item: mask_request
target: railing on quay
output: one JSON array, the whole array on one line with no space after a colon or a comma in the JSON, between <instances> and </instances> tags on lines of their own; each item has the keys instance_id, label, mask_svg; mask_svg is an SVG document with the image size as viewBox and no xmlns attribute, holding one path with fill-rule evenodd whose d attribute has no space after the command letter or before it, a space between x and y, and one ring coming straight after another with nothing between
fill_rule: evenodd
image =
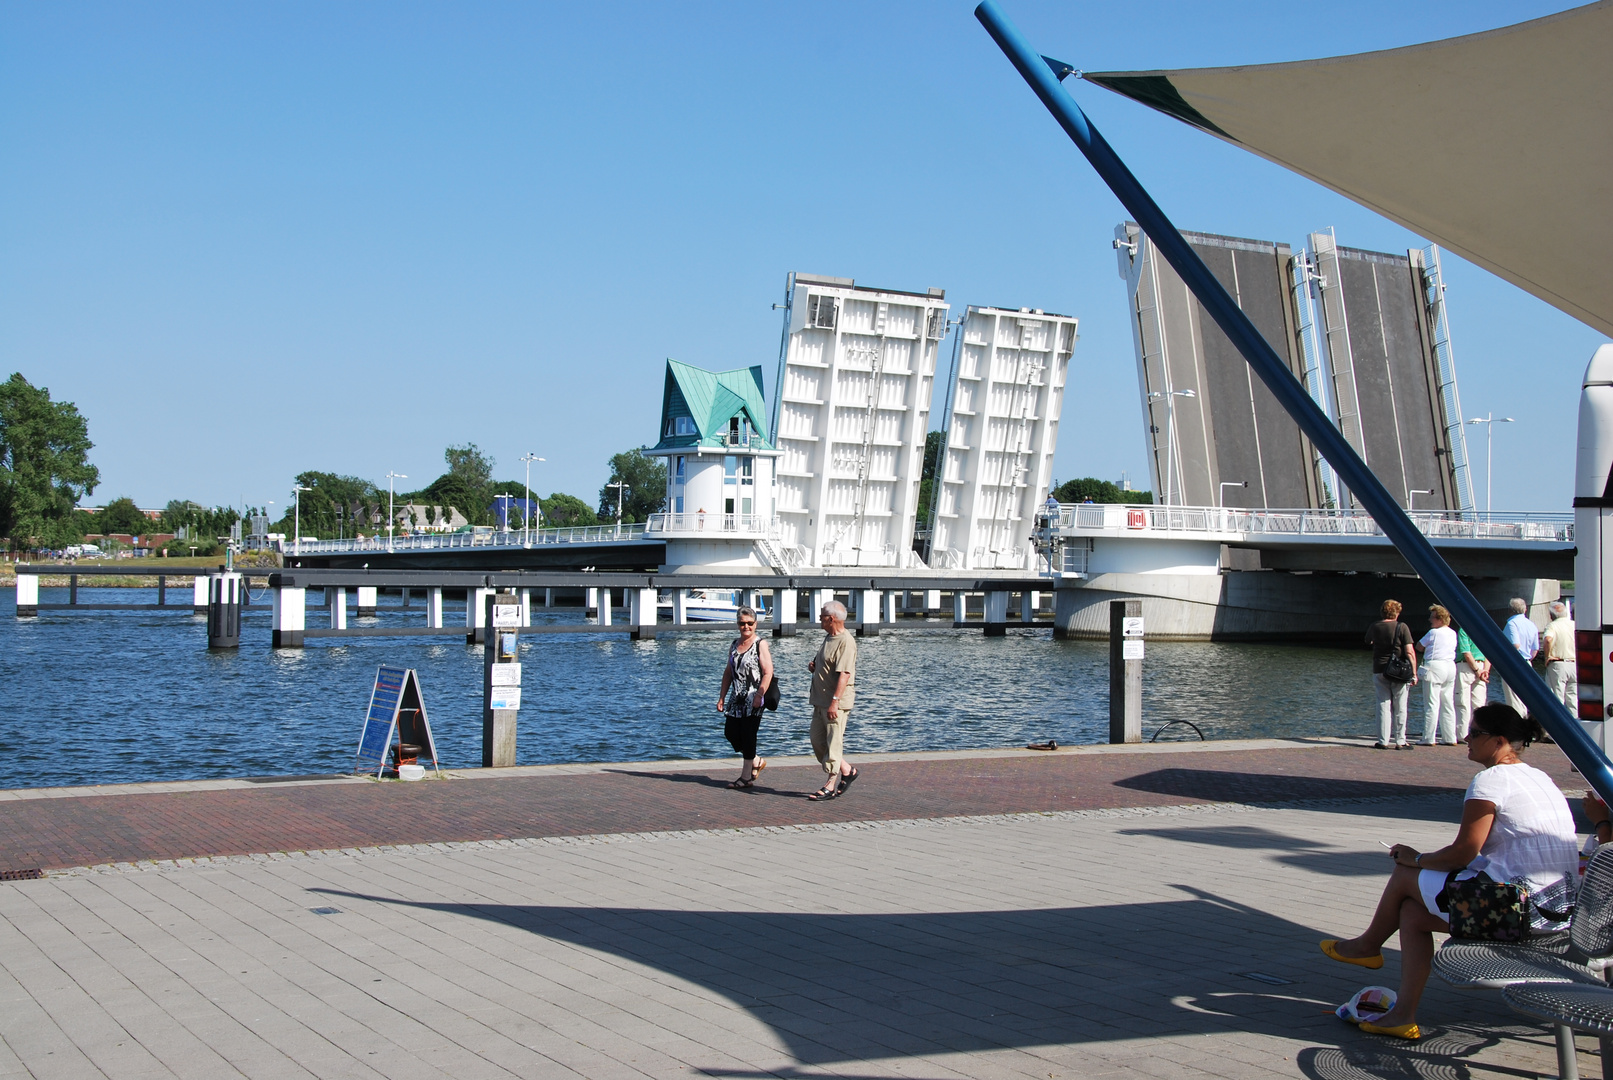
<instances>
[{"instance_id":1,"label":"railing on quay","mask_svg":"<svg viewBox=\"0 0 1613 1080\"><path fill-rule=\"evenodd\" d=\"M308 555L373 552L411 552L468 549L516 549L570 543L597 543L617 541L640 541L645 538L646 524L635 523L540 529L524 533L520 530L452 533L426 533L392 537L379 536L356 540L309 540L284 542L283 549L287 554Z\"/></svg>"},{"instance_id":2,"label":"railing on quay","mask_svg":"<svg viewBox=\"0 0 1613 1080\"><path fill-rule=\"evenodd\" d=\"M1244 537L1272 536L1285 538L1306 537L1387 537L1369 514L1358 510L1292 509L1252 510L1235 508L1088 503L1059 505L1057 526L1062 530L1126 530L1138 532L1205 533ZM1574 541L1573 514L1548 512L1464 515L1451 511L1411 511L1409 516L1421 532L1432 539L1460 539L1570 543Z\"/></svg>"}]
</instances>

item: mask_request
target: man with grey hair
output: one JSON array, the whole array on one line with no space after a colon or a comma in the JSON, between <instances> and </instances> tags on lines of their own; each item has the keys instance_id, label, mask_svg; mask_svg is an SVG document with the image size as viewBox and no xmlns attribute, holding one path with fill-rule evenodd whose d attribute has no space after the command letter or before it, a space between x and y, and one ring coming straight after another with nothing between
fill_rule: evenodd
<instances>
[{"instance_id":1,"label":"man with grey hair","mask_svg":"<svg viewBox=\"0 0 1613 1080\"><path fill-rule=\"evenodd\" d=\"M1532 663L1540 648L1540 634L1528 616L1528 604L1523 598L1513 598L1510 603L1513 614L1504 627L1504 632L1509 641L1526 661ZM1506 702L1522 716L1528 716L1528 710L1516 693L1512 684L1508 681L1505 685Z\"/></svg>"},{"instance_id":2,"label":"man with grey hair","mask_svg":"<svg viewBox=\"0 0 1613 1080\"><path fill-rule=\"evenodd\" d=\"M807 797L815 801L834 799L845 792L860 774L843 759L843 737L847 715L855 701L856 638L845 627L846 607L833 599L821 607L819 619L827 637L807 669L812 675L809 698L812 709L810 737L814 753L828 777L823 787Z\"/></svg>"},{"instance_id":3,"label":"man with grey hair","mask_svg":"<svg viewBox=\"0 0 1613 1080\"><path fill-rule=\"evenodd\" d=\"M1551 621L1542 635L1543 649L1545 656L1545 680L1553 695L1561 701L1573 717L1578 717L1577 660L1575 638L1575 626L1565 603L1558 601L1550 605Z\"/></svg>"}]
</instances>

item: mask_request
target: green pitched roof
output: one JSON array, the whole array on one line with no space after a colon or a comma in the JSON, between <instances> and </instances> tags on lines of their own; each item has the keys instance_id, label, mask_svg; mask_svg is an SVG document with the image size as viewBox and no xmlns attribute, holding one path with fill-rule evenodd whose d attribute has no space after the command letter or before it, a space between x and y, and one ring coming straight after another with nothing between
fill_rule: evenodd
<instances>
[{"instance_id":1,"label":"green pitched roof","mask_svg":"<svg viewBox=\"0 0 1613 1080\"><path fill-rule=\"evenodd\" d=\"M762 367L758 366L713 373L668 358L660 429L662 437L656 450L698 446L720 447L724 445L730 419L739 415L749 420L753 432L751 444L753 448L771 449L765 438L767 427ZM669 428L676 432L675 421L677 417L690 417L696 429L695 433L668 434Z\"/></svg>"}]
</instances>

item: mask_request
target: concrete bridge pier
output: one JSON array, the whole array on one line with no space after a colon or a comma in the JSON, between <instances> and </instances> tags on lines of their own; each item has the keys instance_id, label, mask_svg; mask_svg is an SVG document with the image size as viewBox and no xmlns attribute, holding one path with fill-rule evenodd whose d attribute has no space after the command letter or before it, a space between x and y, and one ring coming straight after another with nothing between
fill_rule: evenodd
<instances>
[{"instance_id":1,"label":"concrete bridge pier","mask_svg":"<svg viewBox=\"0 0 1613 1080\"><path fill-rule=\"evenodd\" d=\"M871 589L859 589L853 591L854 602L856 610L855 614L861 625L857 632L858 636L878 636L880 629L879 621L881 610L882 591Z\"/></svg>"},{"instance_id":2,"label":"concrete bridge pier","mask_svg":"<svg viewBox=\"0 0 1613 1080\"><path fill-rule=\"evenodd\" d=\"M1005 636L1008 617L1009 595L1008 591L995 590L984 593L984 617L985 621L984 632L986 636Z\"/></svg>"},{"instance_id":3,"label":"concrete bridge pier","mask_svg":"<svg viewBox=\"0 0 1613 1080\"><path fill-rule=\"evenodd\" d=\"M531 597L532 589L522 587L519 591L521 614L521 628L531 627Z\"/></svg>"},{"instance_id":4,"label":"concrete bridge pier","mask_svg":"<svg viewBox=\"0 0 1613 1080\"><path fill-rule=\"evenodd\" d=\"M426 624L428 628L437 629L442 629L444 625L442 587L432 587L427 590L426 615Z\"/></svg>"},{"instance_id":5,"label":"concrete bridge pier","mask_svg":"<svg viewBox=\"0 0 1613 1080\"><path fill-rule=\"evenodd\" d=\"M372 617L376 614L377 598L377 588L372 586L358 586L356 590L357 594L355 614L359 617Z\"/></svg>"},{"instance_id":6,"label":"concrete bridge pier","mask_svg":"<svg viewBox=\"0 0 1613 1080\"><path fill-rule=\"evenodd\" d=\"M486 615L487 597L493 594L495 590L479 587L467 589L465 621L467 644L481 644L486 642Z\"/></svg>"},{"instance_id":7,"label":"concrete bridge pier","mask_svg":"<svg viewBox=\"0 0 1613 1080\"><path fill-rule=\"evenodd\" d=\"M941 608L941 590L937 589L924 590L923 608L926 612L939 611Z\"/></svg>"},{"instance_id":8,"label":"concrete bridge pier","mask_svg":"<svg viewBox=\"0 0 1613 1080\"><path fill-rule=\"evenodd\" d=\"M1040 603L1040 591L1026 591L1021 593L1021 622L1028 624L1033 623L1037 609Z\"/></svg>"},{"instance_id":9,"label":"concrete bridge pier","mask_svg":"<svg viewBox=\"0 0 1613 1080\"><path fill-rule=\"evenodd\" d=\"M345 630L347 626L346 588L342 587L330 587L325 590L326 604L329 610L330 628L334 630Z\"/></svg>"},{"instance_id":10,"label":"concrete bridge pier","mask_svg":"<svg viewBox=\"0 0 1613 1080\"><path fill-rule=\"evenodd\" d=\"M691 592L687 589L673 589L671 593L672 607L672 623L676 626L683 626L688 625L688 609Z\"/></svg>"},{"instance_id":11,"label":"concrete bridge pier","mask_svg":"<svg viewBox=\"0 0 1613 1080\"><path fill-rule=\"evenodd\" d=\"M547 586L544 590L544 608L552 608L554 605L554 589Z\"/></svg>"},{"instance_id":12,"label":"concrete bridge pier","mask_svg":"<svg viewBox=\"0 0 1613 1080\"><path fill-rule=\"evenodd\" d=\"M613 597L611 588L596 588L588 590L597 597L598 625L603 626L612 626L612 605Z\"/></svg>"},{"instance_id":13,"label":"concrete bridge pier","mask_svg":"<svg viewBox=\"0 0 1613 1080\"><path fill-rule=\"evenodd\" d=\"M287 647L302 647L304 643L304 632L306 628L306 588L293 586L279 586L271 589L271 645L276 648ZM206 582L206 577L198 577L200 581Z\"/></svg>"},{"instance_id":14,"label":"concrete bridge pier","mask_svg":"<svg viewBox=\"0 0 1613 1080\"><path fill-rule=\"evenodd\" d=\"M631 640L653 640L656 635L659 590L653 587L626 589Z\"/></svg>"},{"instance_id":15,"label":"concrete bridge pier","mask_svg":"<svg viewBox=\"0 0 1613 1080\"><path fill-rule=\"evenodd\" d=\"M774 591L774 624L773 633L775 637L796 637L797 626L798 590L786 588Z\"/></svg>"},{"instance_id":16,"label":"concrete bridge pier","mask_svg":"<svg viewBox=\"0 0 1613 1080\"><path fill-rule=\"evenodd\" d=\"M16 574L16 614L20 617L32 617L38 615L38 576L34 574L20 574Z\"/></svg>"},{"instance_id":17,"label":"concrete bridge pier","mask_svg":"<svg viewBox=\"0 0 1613 1080\"><path fill-rule=\"evenodd\" d=\"M585 616L597 613L599 606L599 597L600 591L598 587L588 587L586 590L584 610Z\"/></svg>"},{"instance_id":18,"label":"concrete bridge pier","mask_svg":"<svg viewBox=\"0 0 1613 1080\"><path fill-rule=\"evenodd\" d=\"M956 590L952 593L954 622L960 624L967 621L968 605L968 594L961 590Z\"/></svg>"},{"instance_id":19,"label":"concrete bridge pier","mask_svg":"<svg viewBox=\"0 0 1613 1080\"><path fill-rule=\"evenodd\" d=\"M887 625L894 624L897 616L897 591L885 591L882 596L880 607L880 621Z\"/></svg>"},{"instance_id":20,"label":"concrete bridge pier","mask_svg":"<svg viewBox=\"0 0 1613 1080\"><path fill-rule=\"evenodd\" d=\"M823 606L835 600L835 590L831 588L820 588L812 591L812 611L811 615L812 621L816 623Z\"/></svg>"}]
</instances>

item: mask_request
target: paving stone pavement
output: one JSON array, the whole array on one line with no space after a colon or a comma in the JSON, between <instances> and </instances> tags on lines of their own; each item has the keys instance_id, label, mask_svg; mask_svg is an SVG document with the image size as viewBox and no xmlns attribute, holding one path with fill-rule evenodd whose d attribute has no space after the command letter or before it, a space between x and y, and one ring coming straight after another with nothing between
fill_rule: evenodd
<instances>
[{"instance_id":1,"label":"paving stone pavement","mask_svg":"<svg viewBox=\"0 0 1613 1080\"><path fill-rule=\"evenodd\" d=\"M64 872L0 886L0 1077L552 1077L1127 1078L1515 1078L1556 1075L1550 1033L1508 1011L1497 996L1432 986L1422 1013L1430 1035L1415 1045L1359 1034L1328 1011L1369 980L1393 985L1399 958L1373 973L1326 961L1315 942L1364 924L1388 868L1380 840L1436 847L1452 835L1460 793L1438 793L1271 808L1182 804L882 821L831 821L667 833L474 842L273 857L260 855ZM1595 1042L1582 1039L1581 1070L1596 1076Z\"/></svg>"}]
</instances>

